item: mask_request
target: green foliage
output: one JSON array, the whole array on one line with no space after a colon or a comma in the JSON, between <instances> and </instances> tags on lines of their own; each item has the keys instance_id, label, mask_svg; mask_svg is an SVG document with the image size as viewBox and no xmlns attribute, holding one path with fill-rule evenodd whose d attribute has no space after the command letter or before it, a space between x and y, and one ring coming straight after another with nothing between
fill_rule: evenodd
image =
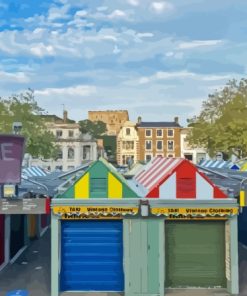
<instances>
[{"instance_id":1,"label":"green foliage","mask_svg":"<svg viewBox=\"0 0 247 296\"><path fill-rule=\"evenodd\" d=\"M0 98L0 133L12 133L12 126L13 122L22 122L23 129L22 127L21 133L26 139L26 152L36 157L53 158L57 155L57 148L54 144L55 138L53 134L47 130L45 123L40 116L44 110L40 108L34 98L33 90L28 90L26 93L18 95L14 95L6 99Z\"/></svg>"},{"instance_id":2,"label":"green foliage","mask_svg":"<svg viewBox=\"0 0 247 296\"><path fill-rule=\"evenodd\" d=\"M235 154L239 157L247 157L247 79L241 79L239 83L235 80L229 81L223 90L217 91L214 94L210 95L207 101L203 102L202 109L199 115L188 120L188 126L194 127L193 128L188 138L190 144L196 146L204 146L212 157L217 151L221 151L227 154Z\"/></svg>"},{"instance_id":3,"label":"green foliage","mask_svg":"<svg viewBox=\"0 0 247 296\"><path fill-rule=\"evenodd\" d=\"M80 130L83 134L87 133L91 134L94 138L97 138L102 135L106 133L107 129L106 130L106 125L104 122L100 121L93 122L87 119L85 120L79 121L80 126Z\"/></svg>"}]
</instances>

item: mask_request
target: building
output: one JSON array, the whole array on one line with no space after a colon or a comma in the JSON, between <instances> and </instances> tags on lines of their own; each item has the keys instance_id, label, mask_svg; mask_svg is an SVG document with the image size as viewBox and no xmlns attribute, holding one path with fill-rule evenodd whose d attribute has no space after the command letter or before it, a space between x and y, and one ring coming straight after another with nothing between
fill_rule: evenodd
<instances>
[{"instance_id":1,"label":"building","mask_svg":"<svg viewBox=\"0 0 247 296\"><path fill-rule=\"evenodd\" d=\"M123 292L127 296L140 295L155 296L165 296L168 288L219 288L232 294L238 294L238 261L237 216L239 207L236 199L230 198L216 186L189 161L181 158L167 158L157 157L147 164L135 177L133 182L127 181L109 164L104 160L98 160L77 180L52 200L51 229L52 240L51 253L51 295L56 296L76 292Z\"/></svg>"},{"instance_id":2,"label":"building","mask_svg":"<svg viewBox=\"0 0 247 296\"><path fill-rule=\"evenodd\" d=\"M88 111L88 119L93 122L97 121L101 121L105 123L107 128L107 135L114 135L116 136L119 132L121 127L125 122L129 120L128 110L107 110L105 111Z\"/></svg>"},{"instance_id":3,"label":"building","mask_svg":"<svg viewBox=\"0 0 247 296\"><path fill-rule=\"evenodd\" d=\"M57 159L32 159L29 163L35 166L35 165L51 171L58 170L67 171L75 168L81 165L84 160L97 160L97 142L88 134L81 134L79 124L72 120L68 119L68 112L64 110L63 119L55 115L42 115L46 123L48 130L53 133L56 138L56 143L60 149L58 154Z\"/></svg>"},{"instance_id":4,"label":"building","mask_svg":"<svg viewBox=\"0 0 247 296\"><path fill-rule=\"evenodd\" d=\"M117 163L120 165L130 165L136 163L139 158L139 139L136 127L136 124L130 121L126 121L121 128L120 131L117 136Z\"/></svg>"},{"instance_id":5,"label":"building","mask_svg":"<svg viewBox=\"0 0 247 296\"><path fill-rule=\"evenodd\" d=\"M180 157L181 153L180 137L181 127L178 121L178 117L175 117L173 122L143 122L139 116L138 120L137 127L139 139L139 159L137 160L144 161L150 161L153 157L157 156L168 157Z\"/></svg>"},{"instance_id":6,"label":"building","mask_svg":"<svg viewBox=\"0 0 247 296\"><path fill-rule=\"evenodd\" d=\"M191 129L192 128L183 128L182 127L180 136L181 150L181 157L183 157L191 161L196 164L200 163L200 161L208 159L209 157L205 148L201 147L193 147L190 145L189 144L186 138L189 133Z\"/></svg>"}]
</instances>

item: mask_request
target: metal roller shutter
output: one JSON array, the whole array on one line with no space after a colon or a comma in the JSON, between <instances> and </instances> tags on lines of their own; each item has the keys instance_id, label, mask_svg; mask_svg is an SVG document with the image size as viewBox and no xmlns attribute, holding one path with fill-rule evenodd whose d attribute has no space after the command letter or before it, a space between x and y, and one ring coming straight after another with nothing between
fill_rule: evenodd
<instances>
[{"instance_id":1,"label":"metal roller shutter","mask_svg":"<svg viewBox=\"0 0 247 296\"><path fill-rule=\"evenodd\" d=\"M123 230L122 221L118 220L90 220L85 221L62 221L61 272L61 291L123 291L124 287L123 262Z\"/></svg>"},{"instance_id":2,"label":"metal roller shutter","mask_svg":"<svg viewBox=\"0 0 247 296\"><path fill-rule=\"evenodd\" d=\"M226 287L225 268L225 225L224 221L167 221L165 226L166 250L166 287L176 288L183 287Z\"/></svg>"}]
</instances>

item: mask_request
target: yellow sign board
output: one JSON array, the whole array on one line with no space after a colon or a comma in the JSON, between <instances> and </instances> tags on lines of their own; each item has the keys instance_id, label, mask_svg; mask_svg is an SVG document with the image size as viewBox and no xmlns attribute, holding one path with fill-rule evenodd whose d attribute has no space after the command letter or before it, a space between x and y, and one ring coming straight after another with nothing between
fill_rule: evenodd
<instances>
[{"instance_id":1,"label":"yellow sign board","mask_svg":"<svg viewBox=\"0 0 247 296\"><path fill-rule=\"evenodd\" d=\"M190 216L218 216L230 216L238 214L238 208L151 208L151 212L152 214L157 216L161 215L170 216Z\"/></svg>"},{"instance_id":2,"label":"yellow sign board","mask_svg":"<svg viewBox=\"0 0 247 296\"><path fill-rule=\"evenodd\" d=\"M62 217L62 219L83 219L98 218L105 219L109 218L109 216L112 218L120 218L125 215L129 214L130 215L136 215L138 212L138 207L118 207L110 206L112 207L104 206L70 206L56 206L54 207L53 208L53 213Z\"/></svg>"}]
</instances>

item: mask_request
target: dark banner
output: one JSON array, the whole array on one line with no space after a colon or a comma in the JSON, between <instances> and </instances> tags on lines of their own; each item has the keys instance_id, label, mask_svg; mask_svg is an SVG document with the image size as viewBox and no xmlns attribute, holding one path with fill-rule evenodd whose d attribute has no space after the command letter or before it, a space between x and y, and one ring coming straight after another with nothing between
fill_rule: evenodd
<instances>
[{"instance_id":1,"label":"dark banner","mask_svg":"<svg viewBox=\"0 0 247 296\"><path fill-rule=\"evenodd\" d=\"M25 138L21 136L13 135L0 135L0 184L4 184L8 183L17 184L21 182L21 169L24 151Z\"/></svg>"}]
</instances>

